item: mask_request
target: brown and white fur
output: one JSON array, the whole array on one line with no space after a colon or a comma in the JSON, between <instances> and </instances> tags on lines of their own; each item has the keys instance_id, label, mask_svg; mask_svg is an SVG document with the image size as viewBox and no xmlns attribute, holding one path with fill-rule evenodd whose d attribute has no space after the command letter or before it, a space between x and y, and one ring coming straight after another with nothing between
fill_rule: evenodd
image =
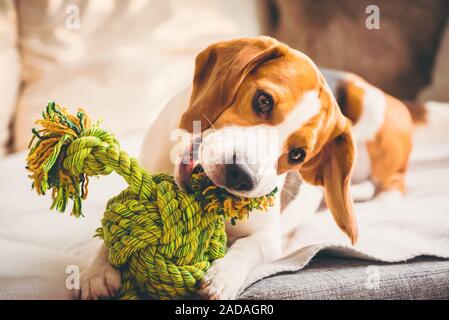
<instances>
[{"instance_id":1,"label":"brown and white fur","mask_svg":"<svg viewBox=\"0 0 449 320\"><path fill-rule=\"evenodd\" d=\"M357 156L352 177L352 196L357 201L368 200L375 196L380 199L389 200L399 199L405 190L405 176L408 164L408 160L412 147L413 120L408 108L404 103L375 87L356 75L346 72L325 69L321 69L344 115L353 122L353 131L357 146Z\"/></svg>"},{"instance_id":2,"label":"brown and white fur","mask_svg":"<svg viewBox=\"0 0 449 320\"><path fill-rule=\"evenodd\" d=\"M165 107L147 132L141 154L142 163L151 172L161 171L172 172L181 187L187 188L193 163L183 161L193 148L194 121L201 121L199 127L204 139L198 146L199 160L208 176L217 184L238 195L256 197L283 186L288 172L298 172L303 182L297 195L281 213L281 196L277 197L274 206L264 213L253 212L248 221L226 226L230 248L224 258L214 261L201 285L200 294L209 299L234 299L248 274L257 265L281 257L282 238L293 228L316 211L322 200L322 192L337 224L354 245L358 238L357 223L353 212L350 185L354 162L357 158L354 179L359 185L371 180L373 191L361 192L360 198L368 198L386 191L403 191L405 170L411 146L409 131L411 127L410 117L401 103L353 75L325 70L321 72L307 56L269 37L257 37L222 42L211 45L197 56L195 72L192 86L177 94ZM106 250L103 246L98 256L81 275L81 290L76 293L83 299L94 299L111 296L120 286L120 275L107 261ZM238 176L247 179L243 189L228 182L229 163L219 162L217 158L234 159L243 159L238 165ZM262 91L272 96L274 106L269 113L260 113L254 110L255 95ZM253 143L219 143L229 139L239 141L243 136L258 144L257 157L250 162ZM275 129L277 145L259 138L257 131ZM305 157L299 163L292 163L288 153L295 147L305 151ZM340 109L334 95L344 102ZM179 143L179 136L188 137ZM357 144L359 153L354 152Z\"/></svg>"}]
</instances>

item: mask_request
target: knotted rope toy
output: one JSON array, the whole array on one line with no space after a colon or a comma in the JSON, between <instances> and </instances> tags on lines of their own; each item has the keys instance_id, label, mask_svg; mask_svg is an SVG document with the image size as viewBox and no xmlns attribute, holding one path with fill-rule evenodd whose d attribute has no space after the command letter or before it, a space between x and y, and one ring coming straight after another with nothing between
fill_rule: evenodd
<instances>
[{"instance_id":1,"label":"knotted rope toy","mask_svg":"<svg viewBox=\"0 0 449 320\"><path fill-rule=\"evenodd\" d=\"M82 216L82 200L87 198L89 177L109 174L114 171L125 179L129 187L108 201L104 215L101 221L102 227L97 229L96 236L102 238L107 248L110 263L121 270L122 286L117 298L126 299L151 298L168 299L182 297L197 290L199 282L214 259L222 258L226 251L225 220L237 220L245 218L252 209L265 210L272 205L276 190L261 198L239 198L214 185L201 170L195 170L192 176L192 194L178 188L172 176L162 173L150 174L141 167L136 159L129 157L112 134L100 128L98 123L92 124L86 113L81 108L75 117L54 102L50 102L42 114L43 118L35 122L43 128L39 130L34 129L27 159L27 169L31 172L32 186L40 196L52 189L52 208L64 213L70 200L74 203L71 214L77 217Z\"/></svg>"}]
</instances>

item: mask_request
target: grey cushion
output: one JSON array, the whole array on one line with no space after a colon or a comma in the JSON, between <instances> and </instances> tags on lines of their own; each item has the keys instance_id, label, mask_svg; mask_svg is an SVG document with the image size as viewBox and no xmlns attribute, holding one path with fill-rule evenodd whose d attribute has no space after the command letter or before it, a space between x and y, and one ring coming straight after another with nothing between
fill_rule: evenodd
<instances>
[{"instance_id":1,"label":"grey cushion","mask_svg":"<svg viewBox=\"0 0 449 320\"><path fill-rule=\"evenodd\" d=\"M307 267L295 273L285 273L272 276L254 283L241 294L240 299L449 299L449 260L426 257L417 258L403 263L390 264L352 259L346 259L322 254L312 260Z\"/></svg>"}]
</instances>

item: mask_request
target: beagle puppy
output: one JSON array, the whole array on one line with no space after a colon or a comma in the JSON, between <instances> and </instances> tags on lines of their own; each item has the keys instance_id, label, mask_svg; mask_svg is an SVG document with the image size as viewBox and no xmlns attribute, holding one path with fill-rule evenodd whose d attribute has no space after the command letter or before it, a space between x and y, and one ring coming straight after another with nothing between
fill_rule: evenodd
<instances>
[{"instance_id":1,"label":"beagle puppy","mask_svg":"<svg viewBox=\"0 0 449 320\"><path fill-rule=\"evenodd\" d=\"M250 271L259 264L277 259L281 256L283 237L298 224L316 211L322 200L322 193L336 223L354 245L359 234L353 209L350 184L355 161L362 156L355 151L357 146L364 146L370 168L356 169L358 183L371 178L378 192L390 190L403 191L406 164L411 145L409 134L410 118L401 103L353 75L325 70L321 72L309 57L270 37L244 38L212 44L197 55L192 86L174 96L163 109L146 134L141 155L142 164L151 172L164 171L173 173L179 186L188 190L192 171L199 162L213 183L237 195L249 197L261 196L292 181L286 174L297 173L303 182L299 187L298 193L281 214L281 196L277 196L274 206L264 213L252 212L248 220L226 225L230 249L224 257L213 262L201 284L200 294L209 299L234 299ZM103 247L97 257L81 276L81 290L76 293L85 300L111 296L120 286L120 274L107 262L107 250ZM339 97L343 105L339 106L334 96Z\"/></svg>"}]
</instances>

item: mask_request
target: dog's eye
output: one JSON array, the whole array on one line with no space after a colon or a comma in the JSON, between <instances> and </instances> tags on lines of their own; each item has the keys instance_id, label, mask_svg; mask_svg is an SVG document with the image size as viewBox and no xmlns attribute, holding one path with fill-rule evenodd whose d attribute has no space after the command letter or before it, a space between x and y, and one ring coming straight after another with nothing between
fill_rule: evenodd
<instances>
[{"instance_id":1,"label":"dog's eye","mask_svg":"<svg viewBox=\"0 0 449 320\"><path fill-rule=\"evenodd\" d=\"M293 164L297 164L302 162L305 158L306 157L306 153L304 149L297 147L295 147L290 150L288 154L288 161Z\"/></svg>"},{"instance_id":2,"label":"dog's eye","mask_svg":"<svg viewBox=\"0 0 449 320\"><path fill-rule=\"evenodd\" d=\"M274 106L273 98L268 94L264 92L257 92L255 96L254 95L253 106L254 108L257 113L263 113L263 114L271 112Z\"/></svg>"}]
</instances>

